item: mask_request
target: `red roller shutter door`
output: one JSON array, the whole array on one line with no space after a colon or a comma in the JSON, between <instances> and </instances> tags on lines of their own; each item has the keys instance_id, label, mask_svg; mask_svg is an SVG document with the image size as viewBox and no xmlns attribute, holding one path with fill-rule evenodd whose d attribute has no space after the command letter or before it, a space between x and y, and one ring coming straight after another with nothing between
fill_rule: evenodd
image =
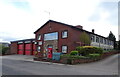
<instances>
[{"instance_id":1,"label":"red roller shutter door","mask_svg":"<svg viewBox=\"0 0 120 77\"><path fill-rule=\"evenodd\" d=\"M35 44L33 44L33 56L35 52Z\"/></svg>"},{"instance_id":2,"label":"red roller shutter door","mask_svg":"<svg viewBox=\"0 0 120 77\"><path fill-rule=\"evenodd\" d=\"M18 47L18 54L23 54L23 49L24 51L23 44L19 44Z\"/></svg>"},{"instance_id":3,"label":"red roller shutter door","mask_svg":"<svg viewBox=\"0 0 120 77\"><path fill-rule=\"evenodd\" d=\"M31 44L25 44L25 55L31 55Z\"/></svg>"}]
</instances>

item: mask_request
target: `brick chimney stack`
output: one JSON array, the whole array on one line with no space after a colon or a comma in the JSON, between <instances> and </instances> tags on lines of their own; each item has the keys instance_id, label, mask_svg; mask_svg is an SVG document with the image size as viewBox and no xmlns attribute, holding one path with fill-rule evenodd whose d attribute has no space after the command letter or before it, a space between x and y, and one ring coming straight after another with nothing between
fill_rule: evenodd
<instances>
[{"instance_id":1,"label":"brick chimney stack","mask_svg":"<svg viewBox=\"0 0 120 77\"><path fill-rule=\"evenodd\" d=\"M78 26L74 26L80 29L83 29L83 26L79 25L76 25Z\"/></svg>"},{"instance_id":2,"label":"brick chimney stack","mask_svg":"<svg viewBox=\"0 0 120 77\"><path fill-rule=\"evenodd\" d=\"M94 33L94 29L92 29L92 33Z\"/></svg>"}]
</instances>

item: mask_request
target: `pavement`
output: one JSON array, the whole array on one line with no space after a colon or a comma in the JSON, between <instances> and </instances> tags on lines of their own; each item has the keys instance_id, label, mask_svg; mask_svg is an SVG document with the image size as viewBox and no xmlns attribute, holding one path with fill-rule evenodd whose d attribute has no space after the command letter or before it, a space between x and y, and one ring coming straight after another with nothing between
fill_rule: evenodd
<instances>
[{"instance_id":1,"label":"pavement","mask_svg":"<svg viewBox=\"0 0 120 77\"><path fill-rule=\"evenodd\" d=\"M118 57L120 58L118 54L114 55L113 55L103 60L95 62L82 64L74 65L70 65L55 63L47 62L37 61L33 61L34 56L20 55L11 55L3 56L2 59L3 60L2 63L2 67L3 69L2 74L7 75L118 75Z\"/></svg>"},{"instance_id":2,"label":"pavement","mask_svg":"<svg viewBox=\"0 0 120 77\"><path fill-rule=\"evenodd\" d=\"M17 54L13 55L9 55L1 57L3 59L18 60L29 62L36 62L48 64L52 64L63 65L67 65L65 64L56 63L48 62L39 61L35 61L32 59L36 56L30 55L20 55Z\"/></svg>"}]
</instances>

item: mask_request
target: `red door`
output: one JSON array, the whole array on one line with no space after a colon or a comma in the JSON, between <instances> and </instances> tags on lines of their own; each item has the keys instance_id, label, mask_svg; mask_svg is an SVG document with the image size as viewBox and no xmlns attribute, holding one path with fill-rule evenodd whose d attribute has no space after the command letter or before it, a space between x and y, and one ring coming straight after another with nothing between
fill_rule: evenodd
<instances>
[{"instance_id":1,"label":"red door","mask_svg":"<svg viewBox=\"0 0 120 77\"><path fill-rule=\"evenodd\" d=\"M48 58L50 58L51 60L52 56L52 48L48 48L48 56L47 54Z\"/></svg>"},{"instance_id":2,"label":"red door","mask_svg":"<svg viewBox=\"0 0 120 77\"><path fill-rule=\"evenodd\" d=\"M19 44L18 47L18 54L23 54L23 44Z\"/></svg>"},{"instance_id":3,"label":"red door","mask_svg":"<svg viewBox=\"0 0 120 77\"><path fill-rule=\"evenodd\" d=\"M33 44L33 56L35 53L35 44Z\"/></svg>"},{"instance_id":4,"label":"red door","mask_svg":"<svg viewBox=\"0 0 120 77\"><path fill-rule=\"evenodd\" d=\"M25 44L25 55L31 55L31 44Z\"/></svg>"}]
</instances>

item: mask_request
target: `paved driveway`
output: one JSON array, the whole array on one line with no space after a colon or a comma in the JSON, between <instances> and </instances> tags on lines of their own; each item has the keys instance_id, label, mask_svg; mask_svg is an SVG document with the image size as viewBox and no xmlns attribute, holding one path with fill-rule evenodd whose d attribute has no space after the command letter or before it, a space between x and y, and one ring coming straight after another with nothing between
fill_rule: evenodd
<instances>
[{"instance_id":1,"label":"paved driveway","mask_svg":"<svg viewBox=\"0 0 120 77\"><path fill-rule=\"evenodd\" d=\"M3 71L2 69L2 74L7 75L118 75L118 55L114 55L110 57L105 59L98 62L90 63L75 65L69 65L53 63L46 62L32 61L33 56L17 55L11 55L7 56L4 56L2 60L4 61L2 61L2 65Z\"/></svg>"}]
</instances>

